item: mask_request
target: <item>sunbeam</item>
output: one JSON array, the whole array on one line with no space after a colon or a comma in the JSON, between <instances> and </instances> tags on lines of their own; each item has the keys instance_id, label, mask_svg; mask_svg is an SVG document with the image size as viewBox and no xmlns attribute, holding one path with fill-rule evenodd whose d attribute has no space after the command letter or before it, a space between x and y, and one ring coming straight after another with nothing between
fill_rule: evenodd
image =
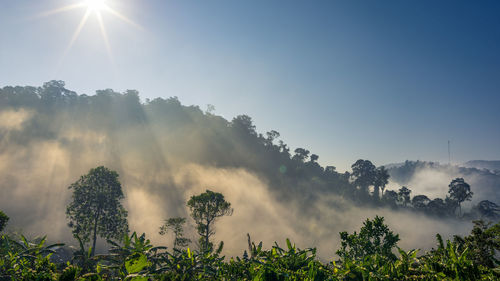
<instances>
[{"instance_id":1,"label":"sunbeam","mask_svg":"<svg viewBox=\"0 0 500 281\"><path fill-rule=\"evenodd\" d=\"M143 29L142 27L128 18L121 14L117 11L107 6L103 9L110 13L116 17L129 24L139 29Z\"/></svg>"},{"instance_id":2,"label":"sunbeam","mask_svg":"<svg viewBox=\"0 0 500 281\"><path fill-rule=\"evenodd\" d=\"M114 65L114 61L110 42L108 34L106 30L103 18L103 12L108 13L134 27L141 30L143 29L142 27L125 16L108 5L108 1L104 0L84 0L77 3L52 10L42 13L38 16L45 17L84 7L86 11L79 23L61 57L58 68L62 63L69 52L75 43L86 24L90 15L95 14L99 27L110 62Z\"/></svg>"},{"instance_id":3,"label":"sunbeam","mask_svg":"<svg viewBox=\"0 0 500 281\"><path fill-rule=\"evenodd\" d=\"M98 12L96 13L102 36L104 41L107 53L110 60L114 67L114 62L111 50L111 48L107 34L102 18L100 11L96 11Z\"/></svg>"},{"instance_id":4,"label":"sunbeam","mask_svg":"<svg viewBox=\"0 0 500 281\"><path fill-rule=\"evenodd\" d=\"M87 10L82 18L73 35L71 39L62 56L61 61L64 60L65 57L69 52L74 43L77 39L87 20L90 14L91 10L89 9L87 9Z\"/></svg>"},{"instance_id":5,"label":"sunbeam","mask_svg":"<svg viewBox=\"0 0 500 281\"><path fill-rule=\"evenodd\" d=\"M77 3L75 4L69 5L52 10L40 13L38 16L39 17L45 17L64 12L72 10L83 7L84 7L87 5L83 2L79 3Z\"/></svg>"}]
</instances>

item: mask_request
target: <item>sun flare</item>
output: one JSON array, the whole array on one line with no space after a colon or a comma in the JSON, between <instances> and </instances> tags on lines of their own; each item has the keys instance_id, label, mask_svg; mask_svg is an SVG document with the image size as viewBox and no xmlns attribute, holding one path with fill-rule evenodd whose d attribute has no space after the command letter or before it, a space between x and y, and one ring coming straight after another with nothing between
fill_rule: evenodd
<instances>
[{"instance_id":1,"label":"sun flare","mask_svg":"<svg viewBox=\"0 0 500 281\"><path fill-rule=\"evenodd\" d=\"M75 3L57 8L40 14L39 16L44 17L80 8L84 8L85 12L83 16L80 20L71 38L69 43L64 52L61 59L62 60L70 50L77 39L81 31L84 27L91 16L94 15L98 23L104 43L110 59L112 61L111 49L103 18L105 13L111 15L130 25L142 30L142 27L137 24L113 8L112 9L113 0L74 0Z\"/></svg>"},{"instance_id":2,"label":"sun flare","mask_svg":"<svg viewBox=\"0 0 500 281\"><path fill-rule=\"evenodd\" d=\"M107 5L105 4L105 0L86 0L85 3L85 4L89 10L95 11L97 12L107 8Z\"/></svg>"}]
</instances>

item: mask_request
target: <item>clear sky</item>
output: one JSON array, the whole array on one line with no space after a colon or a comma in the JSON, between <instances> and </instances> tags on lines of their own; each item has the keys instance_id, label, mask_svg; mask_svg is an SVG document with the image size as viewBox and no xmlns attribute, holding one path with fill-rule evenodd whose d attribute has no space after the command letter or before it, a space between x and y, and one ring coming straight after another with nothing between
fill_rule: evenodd
<instances>
[{"instance_id":1,"label":"clear sky","mask_svg":"<svg viewBox=\"0 0 500 281\"><path fill-rule=\"evenodd\" d=\"M86 10L84 6L58 13L46 13L64 6L81 3L83 0L0 0L0 85L38 85L53 79L64 80L69 88L80 93L93 94L96 89L112 88L118 91L135 88L145 98L178 96L183 105L199 105L203 110L207 104L215 104L215 113L230 119L239 114L248 114L253 118L259 132L275 129L292 148L303 147L320 156L319 162L346 170L359 158L369 159L377 165L413 159L448 162L447 141L451 139L452 161L456 163L474 159L500 160L500 1L371 1L212 0L202 1L180 0L103 0L105 4L135 23L131 24L106 10L101 13L109 44L108 53L95 10L91 13L72 46L68 46Z\"/></svg>"}]
</instances>

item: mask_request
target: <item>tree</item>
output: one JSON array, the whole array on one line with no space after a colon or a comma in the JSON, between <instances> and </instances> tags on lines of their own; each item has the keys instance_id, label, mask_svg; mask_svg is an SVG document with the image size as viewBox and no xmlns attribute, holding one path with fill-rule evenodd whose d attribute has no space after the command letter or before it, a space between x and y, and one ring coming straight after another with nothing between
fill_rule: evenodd
<instances>
[{"instance_id":1,"label":"tree","mask_svg":"<svg viewBox=\"0 0 500 281\"><path fill-rule=\"evenodd\" d=\"M312 154L310 157L310 162L316 162L319 158L319 156L315 154Z\"/></svg>"},{"instance_id":2,"label":"tree","mask_svg":"<svg viewBox=\"0 0 500 281\"><path fill-rule=\"evenodd\" d=\"M384 223L384 218L377 216L372 220L367 219L363 224L358 235L355 231L352 235L345 232L340 232L341 242L341 249L336 252L342 259L359 260L363 260L365 256L377 254L378 255L389 260L395 260L396 258L392 251L392 250L400 239L398 234L394 234Z\"/></svg>"},{"instance_id":3,"label":"tree","mask_svg":"<svg viewBox=\"0 0 500 281\"><path fill-rule=\"evenodd\" d=\"M469 184L465 182L463 178L455 178L449 185L449 191L448 191L450 199L454 201L458 204L459 212L459 217L461 214L461 203L465 201L470 201L472 197L473 193L473 192L470 191L470 186Z\"/></svg>"},{"instance_id":4,"label":"tree","mask_svg":"<svg viewBox=\"0 0 500 281\"><path fill-rule=\"evenodd\" d=\"M242 132L244 136L250 135L253 136L257 136L257 134L255 130L257 128L253 124L252 118L247 115L239 115L234 118L233 119L231 123L231 127L238 132Z\"/></svg>"},{"instance_id":5,"label":"tree","mask_svg":"<svg viewBox=\"0 0 500 281\"><path fill-rule=\"evenodd\" d=\"M386 170L384 166L380 166L382 167L377 168L375 172L375 178L373 183L374 187L374 196L377 200L379 197L379 187L382 191L382 195L383 195L385 187L388 183L389 175L387 169Z\"/></svg>"},{"instance_id":6,"label":"tree","mask_svg":"<svg viewBox=\"0 0 500 281\"><path fill-rule=\"evenodd\" d=\"M267 139L266 137L264 144L265 143L266 146L271 147L273 146L273 141L278 138L279 138L280 134L280 133L274 130L270 130L272 131L266 132Z\"/></svg>"},{"instance_id":7,"label":"tree","mask_svg":"<svg viewBox=\"0 0 500 281\"><path fill-rule=\"evenodd\" d=\"M397 207L398 195L397 191L389 190L388 191L384 193L382 197L382 201L386 204L390 205L392 207Z\"/></svg>"},{"instance_id":8,"label":"tree","mask_svg":"<svg viewBox=\"0 0 500 281\"><path fill-rule=\"evenodd\" d=\"M165 221L164 225L161 226L159 234L164 235L170 230L174 232L174 243L173 248L177 250L177 247L185 247L192 241L189 239L184 237L184 231L183 226L186 222L186 219L181 217L176 217L174 218L170 218L166 220Z\"/></svg>"},{"instance_id":9,"label":"tree","mask_svg":"<svg viewBox=\"0 0 500 281\"><path fill-rule=\"evenodd\" d=\"M411 191L412 190L408 189L405 185L398 190L398 196L400 203L401 201L403 205L405 208L410 201L410 197Z\"/></svg>"},{"instance_id":10,"label":"tree","mask_svg":"<svg viewBox=\"0 0 500 281\"><path fill-rule=\"evenodd\" d=\"M214 226L213 225L218 218L226 215L230 216L233 212L233 210L230 203L225 200L223 194L207 190L206 192L196 196L192 196L186 205L190 208L191 214L197 225L197 231L200 236L199 242L200 242L200 250L212 250L212 244L209 238L215 234Z\"/></svg>"},{"instance_id":11,"label":"tree","mask_svg":"<svg viewBox=\"0 0 500 281\"><path fill-rule=\"evenodd\" d=\"M427 196L423 195L418 195L413 197L412 202L413 207L418 210L426 210L427 206L431 201Z\"/></svg>"},{"instance_id":12,"label":"tree","mask_svg":"<svg viewBox=\"0 0 500 281\"><path fill-rule=\"evenodd\" d=\"M496 252L500 251L500 222L490 227L491 223L486 223L481 220L477 221L473 221L474 225L470 235L465 237L455 236L454 240L460 244L463 248L467 247L475 263L492 268L499 265L500 263L495 257Z\"/></svg>"},{"instance_id":13,"label":"tree","mask_svg":"<svg viewBox=\"0 0 500 281\"><path fill-rule=\"evenodd\" d=\"M486 218L492 220L497 220L500 216L500 206L499 206L495 203L488 200L483 200L477 204L473 209L481 218Z\"/></svg>"},{"instance_id":14,"label":"tree","mask_svg":"<svg viewBox=\"0 0 500 281\"><path fill-rule=\"evenodd\" d=\"M351 166L352 170L352 175L354 178L354 184L359 187L364 193L368 194L368 190L369 186L374 184L376 173L376 167L372 163L372 162L368 160L363 160L358 160Z\"/></svg>"},{"instance_id":15,"label":"tree","mask_svg":"<svg viewBox=\"0 0 500 281\"><path fill-rule=\"evenodd\" d=\"M89 242L92 234L92 243L91 256L95 254L96 241L98 236L108 239L115 239L120 240L124 235L128 233L127 212L120 202L124 197L120 183L118 180L118 173L102 166L91 169L88 174L83 176L77 181L68 187L73 190L72 201L67 207L66 213L69 220L69 225L73 230L73 234L78 236L85 242Z\"/></svg>"},{"instance_id":16,"label":"tree","mask_svg":"<svg viewBox=\"0 0 500 281\"><path fill-rule=\"evenodd\" d=\"M428 213L438 216L439 215L441 216L448 213L447 212L448 208L446 203L443 199L439 198L436 198L432 200L427 204L427 209Z\"/></svg>"},{"instance_id":17,"label":"tree","mask_svg":"<svg viewBox=\"0 0 500 281\"><path fill-rule=\"evenodd\" d=\"M302 148L298 148L294 150L295 154L292 158L293 159L302 162L306 161L309 157L309 155L310 151Z\"/></svg>"},{"instance_id":18,"label":"tree","mask_svg":"<svg viewBox=\"0 0 500 281\"><path fill-rule=\"evenodd\" d=\"M7 223L9 219L9 217L2 211L0 211L0 232L4 229L7 224Z\"/></svg>"}]
</instances>

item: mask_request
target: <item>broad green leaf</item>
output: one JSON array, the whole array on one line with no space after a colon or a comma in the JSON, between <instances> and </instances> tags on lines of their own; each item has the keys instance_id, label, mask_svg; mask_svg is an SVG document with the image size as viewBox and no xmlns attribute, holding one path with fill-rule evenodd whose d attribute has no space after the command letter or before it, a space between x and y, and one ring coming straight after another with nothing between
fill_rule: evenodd
<instances>
[{"instance_id":1,"label":"broad green leaf","mask_svg":"<svg viewBox=\"0 0 500 281\"><path fill-rule=\"evenodd\" d=\"M125 262L125 266L128 273L137 273L144 269L144 268L148 266L148 264L147 257L143 254L139 254L138 256Z\"/></svg>"}]
</instances>

